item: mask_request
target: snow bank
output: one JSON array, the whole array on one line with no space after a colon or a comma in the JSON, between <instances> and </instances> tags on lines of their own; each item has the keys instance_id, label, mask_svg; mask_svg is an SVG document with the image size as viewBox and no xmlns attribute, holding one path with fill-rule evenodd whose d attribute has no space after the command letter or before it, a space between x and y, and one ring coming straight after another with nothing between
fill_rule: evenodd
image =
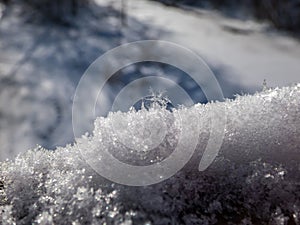
<instances>
[{"instance_id":1,"label":"snow bank","mask_svg":"<svg viewBox=\"0 0 300 225\"><path fill-rule=\"evenodd\" d=\"M107 118L98 118L95 122L95 129L93 135L81 137L75 144L49 151L39 147L20 155L13 161L1 162L0 211L3 224L26 224L34 222L41 224L83 224L87 223L100 224L172 224L222 224L226 223L239 224L300 224L300 177L299 172L300 150L300 84L289 87L272 89L250 96L240 96L234 101L228 100L223 103L198 104L190 108L182 108L171 112L161 107L123 113L110 113ZM121 161L137 165L143 165L160 161L171 153L178 140L177 132L182 128L176 122L175 112L188 119L189 135L193 134L196 123L200 129L198 144L195 153L189 163L173 177L158 184L142 187L132 187L124 186L108 181L100 176L86 164L81 154L85 150L96 159L100 151L108 151ZM224 141L218 157L206 171L199 172L198 167L200 159L209 137L211 117L224 117L219 108L226 106L227 120ZM154 129L153 123L158 127L165 122L169 131L167 138L159 141L160 145L154 147L155 153L145 150L146 142L142 142L143 134L138 133L139 126ZM128 127L122 127L122 120L131 120L133 124ZM112 121L116 126L112 127Z\"/></svg>"}]
</instances>

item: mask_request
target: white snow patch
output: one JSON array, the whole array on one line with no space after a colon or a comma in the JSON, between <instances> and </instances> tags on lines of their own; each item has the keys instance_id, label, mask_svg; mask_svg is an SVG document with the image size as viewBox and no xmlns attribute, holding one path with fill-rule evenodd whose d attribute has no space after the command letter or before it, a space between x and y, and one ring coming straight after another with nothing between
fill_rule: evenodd
<instances>
[{"instance_id":1,"label":"white snow patch","mask_svg":"<svg viewBox=\"0 0 300 225\"><path fill-rule=\"evenodd\" d=\"M188 123L193 133L195 122L199 124L201 132L196 152L201 153L208 138L211 115L222 116L218 114L220 105L225 105L227 110L227 125L223 146L218 157L208 170L200 173L197 169L199 154L194 157L185 168L172 178L159 184L141 188L121 186L110 182L97 175L83 160L79 150L87 149L96 157L100 151L110 151L129 163L133 163L133 154L128 147L122 145L118 137L120 128L123 140L134 141L131 136L137 129L138 125L128 126L128 132L123 132L123 128L110 126L110 121L130 117L141 127L150 125L145 119L148 114L156 112L167 115L165 109L155 109L151 112L144 110L119 114L114 112L106 118L97 118L93 135L80 137L74 145L50 151L40 148L35 149L18 156L14 161L7 161L0 164L0 177L1 183L0 208L2 223L15 223L26 224L34 222L47 224L52 222L56 224L68 223L121 224L153 224L177 222L203 224L209 224L217 222L226 222L250 224L259 221L263 223L283 224L283 221L292 221L299 224L300 194L299 190L300 132L300 84L290 87L271 89L253 96L241 96L233 101L228 100L223 103L200 104L177 110L189 118L199 118ZM168 125L174 125L168 138L164 140L156 153L163 155L169 152L176 143L176 130L180 129L171 119ZM148 160L149 155L142 155L144 160ZM161 126L157 121L156 126ZM138 155L140 151L133 153Z\"/></svg>"}]
</instances>

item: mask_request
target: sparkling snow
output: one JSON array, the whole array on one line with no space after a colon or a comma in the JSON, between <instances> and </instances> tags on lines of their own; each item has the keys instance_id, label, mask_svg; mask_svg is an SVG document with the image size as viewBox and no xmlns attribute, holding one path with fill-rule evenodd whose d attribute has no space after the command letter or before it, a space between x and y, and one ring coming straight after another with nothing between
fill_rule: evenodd
<instances>
[{"instance_id":1,"label":"sparkling snow","mask_svg":"<svg viewBox=\"0 0 300 225\"><path fill-rule=\"evenodd\" d=\"M300 150L300 84L293 86L266 90L251 96L240 96L235 100L228 100L223 103L198 104L191 107L178 109L177 112L185 112L180 116L198 118L198 121L189 121L190 132L193 132L195 122L200 126L200 134L195 155L184 169L168 180L154 185L142 187L133 187L123 186L106 180L93 171L84 161L80 151L88 149L90 154L96 157L100 151L109 151L121 160L132 163L146 164L153 155L147 155L144 150L138 151L130 151L131 145L122 145L122 140L133 142L131 135L136 132L137 126L156 130L152 123L147 121L144 117L162 114L169 118L173 113L163 108L153 108L125 113L112 113L106 118L98 118L95 122L95 129L92 135L84 136L71 145L51 151L38 147L18 156L14 161L6 161L1 163L0 211L3 224L27 224L31 223L46 224L104 224L225 224L300 224L300 175L299 170ZM218 110L221 105L225 105L227 112L226 132L222 148L219 155L209 169L203 172L198 171L199 159L209 136L211 115L217 117L221 116ZM156 149L156 154L166 158L176 143L176 130L182 129L172 120L165 120L165 117L160 117L170 130L170 135ZM110 123L115 120L121 121L125 119L131 119L136 123L127 127L128 132L118 132L125 130L122 125L112 128ZM130 161L132 154L142 157L137 157ZM136 140L142 146L146 143ZM155 121L156 126L160 126L159 121ZM156 162L162 159L158 157Z\"/></svg>"}]
</instances>

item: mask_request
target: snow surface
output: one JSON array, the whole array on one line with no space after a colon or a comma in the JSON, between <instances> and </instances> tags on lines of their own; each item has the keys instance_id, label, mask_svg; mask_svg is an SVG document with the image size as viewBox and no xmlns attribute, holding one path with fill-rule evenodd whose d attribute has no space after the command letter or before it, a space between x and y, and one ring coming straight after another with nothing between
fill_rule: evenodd
<instances>
[{"instance_id":1,"label":"snow surface","mask_svg":"<svg viewBox=\"0 0 300 225\"><path fill-rule=\"evenodd\" d=\"M84 136L71 145L51 151L39 147L21 154L13 161L5 161L0 164L0 194L0 211L3 224L27 224L31 223L46 224L166 224L290 224L300 224L300 156L299 152L300 146L300 84L289 87L270 89L254 95L240 96L235 100L205 104L197 104L189 108L184 107L171 112L166 110L163 106L124 113L111 113L105 118L98 118L95 122L95 129L92 135ZM158 162L169 155L177 141L177 131L182 129L175 120L164 120L177 112L188 121L190 135L195 131L195 124L199 125L200 133L197 148L191 161L178 173L170 179L155 185L140 187L129 187L116 184L102 178L91 169L82 158L81 152L87 151L96 160L102 151L108 151L124 162L141 165L152 163L155 154L154 162ZM219 155L209 169L203 172L198 171L199 161L209 136L211 117L217 118L225 115L219 110L221 106L226 106L227 120L224 141ZM130 146L123 145L121 141L134 142L131 135L136 133L138 127L144 127L154 131L167 121L170 133L151 153L141 147L138 151L131 151ZM111 123L128 118L136 123L127 127L125 132L122 126L112 128ZM144 120L150 115L158 120L155 125ZM154 117L157 113L166 117ZM146 144L137 140L142 145Z\"/></svg>"},{"instance_id":2,"label":"snow surface","mask_svg":"<svg viewBox=\"0 0 300 225\"><path fill-rule=\"evenodd\" d=\"M275 87L289 85L295 82L299 82L299 75L300 67L299 63L300 51L300 45L298 40L272 29L268 24L256 22L252 20L241 20L228 18L217 12L212 12L209 10L184 10L172 7L168 7L156 2L144 0L131 0L127 2L127 13L133 18L151 27L159 27L164 31L159 33L159 39L178 43L191 49L203 57L212 65L224 65L234 75L232 79L240 79L241 83L250 87L257 87L261 85L263 78L267 80L270 86ZM103 5L107 4L105 0L97 0L98 3ZM128 27L134 26L128 18ZM117 0L108 2L115 2L115 7L118 8Z\"/></svg>"},{"instance_id":3,"label":"snow surface","mask_svg":"<svg viewBox=\"0 0 300 225\"><path fill-rule=\"evenodd\" d=\"M300 63L300 47L298 41L291 37L271 30L267 25L249 21L232 20L221 15L207 11L192 13L179 9L164 7L158 3L141 0L128 1L128 26L121 29L119 18L119 1L97 1L99 5L93 5L93 11L83 11L72 27L57 27L25 12L18 5L0 13L0 135L1 151L0 159L13 158L20 152L25 152L12 161L0 162L0 216L2 224L27 224L31 223L46 224L82 224L86 223L103 224L219 224L300 224L299 130L300 124L299 117L300 84L284 88L274 89L250 96L242 96L233 101L194 106L177 110L188 120L188 114L198 117L187 125L197 124L201 129L196 152L187 166L172 178L159 184L145 187L126 187L105 180L87 165L81 154L86 148L91 155L107 150L120 160L137 165L145 165L159 161L168 156L176 142L178 127L169 119L170 132L161 145L152 152L145 151L143 136L138 136L138 151L131 152L128 146L134 146L131 139L140 125L148 125L141 117L149 117L149 113L144 110L122 114L122 118L132 119L135 123L129 133L121 127L111 130L110 122L121 119L117 113L96 120L94 134L79 139L75 144L50 151L40 147L27 151L38 143L51 149L73 141L71 118L72 100L75 88L83 72L98 56L122 43L146 39L162 39L175 42L190 48L206 59L219 80L226 98L242 92L251 93L260 89L264 78L269 86L284 86L299 81ZM190 81L173 69L164 70L160 67L142 65L124 69L125 78L112 80L105 94L109 102L123 85L141 76L153 75L170 77L184 87L191 88L189 94L199 102L203 100L203 96ZM227 110L227 124L224 141L220 154L208 170L200 173L197 169L209 136L211 116L223 116L217 108L225 105ZM173 115L165 109L157 109L152 112L168 116ZM99 90L96 84L90 87L91 92ZM119 144L120 133L122 142L127 141L127 147Z\"/></svg>"}]
</instances>

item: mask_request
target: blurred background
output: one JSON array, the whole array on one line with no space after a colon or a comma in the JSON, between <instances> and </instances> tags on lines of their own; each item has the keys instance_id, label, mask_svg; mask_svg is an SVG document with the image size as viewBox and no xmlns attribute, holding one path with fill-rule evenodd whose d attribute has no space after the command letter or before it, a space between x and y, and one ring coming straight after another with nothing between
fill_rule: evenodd
<instances>
[{"instance_id":1,"label":"blurred background","mask_svg":"<svg viewBox=\"0 0 300 225\"><path fill-rule=\"evenodd\" d=\"M204 59L215 74L226 98L234 98L239 94L251 94L262 90L263 86L272 87L286 86L300 81L300 45L299 41L300 21L300 0L247 0L243 1L231 0L163 0L159 1L141 0L0 0L0 160L14 157L21 152L39 145L52 149L58 146L63 146L74 141L72 126L72 101L78 82L91 63L105 52L124 43L140 40L150 39L171 41L191 49ZM126 67L110 78L102 94L105 101L98 106L108 113L114 99L120 90L135 79L148 76L158 76L170 79L186 90L195 103L207 103L206 99L200 88L187 74L172 66L153 62L145 62ZM87 93L99 91L96 83L92 83ZM142 83L140 89L150 89L152 83ZM138 89L131 92L138 94Z\"/></svg>"}]
</instances>

